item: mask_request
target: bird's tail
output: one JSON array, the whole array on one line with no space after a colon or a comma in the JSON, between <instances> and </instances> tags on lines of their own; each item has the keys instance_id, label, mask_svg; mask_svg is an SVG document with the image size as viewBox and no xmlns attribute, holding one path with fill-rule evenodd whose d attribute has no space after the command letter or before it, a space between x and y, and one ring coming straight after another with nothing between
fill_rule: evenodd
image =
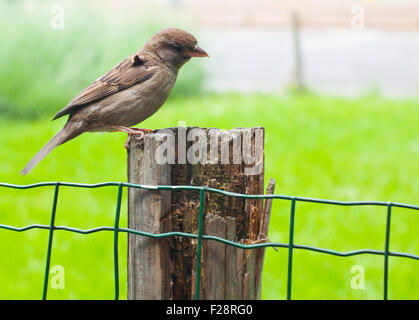
<instances>
[{"instance_id":1,"label":"bird's tail","mask_svg":"<svg viewBox=\"0 0 419 320\"><path fill-rule=\"evenodd\" d=\"M45 144L29 162L20 172L19 174L24 175L28 174L30 171L56 147L78 136L83 132L79 129L80 127L76 125L69 121L62 130L57 133L53 138Z\"/></svg>"}]
</instances>

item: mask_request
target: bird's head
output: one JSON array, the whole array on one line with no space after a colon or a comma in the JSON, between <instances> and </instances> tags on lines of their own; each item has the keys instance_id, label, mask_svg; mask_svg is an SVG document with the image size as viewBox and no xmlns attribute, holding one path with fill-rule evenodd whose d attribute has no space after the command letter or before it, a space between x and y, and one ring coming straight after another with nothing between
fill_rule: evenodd
<instances>
[{"instance_id":1,"label":"bird's head","mask_svg":"<svg viewBox=\"0 0 419 320\"><path fill-rule=\"evenodd\" d=\"M157 56L168 66L177 70L191 58L194 57L210 57L207 53L197 45L197 41L195 37L188 32L175 28L169 28L158 32L152 38L147 41L142 50L145 50Z\"/></svg>"}]
</instances>

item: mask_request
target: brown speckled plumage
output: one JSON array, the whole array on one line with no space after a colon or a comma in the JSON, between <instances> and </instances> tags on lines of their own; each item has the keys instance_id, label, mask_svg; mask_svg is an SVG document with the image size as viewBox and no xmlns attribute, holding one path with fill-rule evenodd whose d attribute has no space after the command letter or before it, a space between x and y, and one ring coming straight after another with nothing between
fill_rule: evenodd
<instances>
[{"instance_id":1,"label":"brown speckled plumage","mask_svg":"<svg viewBox=\"0 0 419 320\"><path fill-rule=\"evenodd\" d=\"M197 40L190 34L179 29L169 28L157 33L136 53L128 57L86 88L55 115L54 120L68 114L69 118L63 129L59 132L40 150L20 173L27 174L50 152L59 145L72 139L85 132L94 131L115 131L115 127L130 127L140 123L156 112L165 102L174 86L179 68L192 57L200 57L209 56L197 44Z\"/></svg>"}]
</instances>

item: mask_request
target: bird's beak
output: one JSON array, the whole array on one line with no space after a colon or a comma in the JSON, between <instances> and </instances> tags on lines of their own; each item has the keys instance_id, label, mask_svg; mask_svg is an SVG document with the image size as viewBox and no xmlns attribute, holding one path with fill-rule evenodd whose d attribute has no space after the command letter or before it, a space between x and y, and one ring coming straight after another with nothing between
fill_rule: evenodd
<instances>
[{"instance_id":1,"label":"bird's beak","mask_svg":"<svg viewBox=\"0 0 419 320\"><path fill-rule=\"evenodd\" d=\"M195 47L193 49L186 52L186 56L191 57L209 57L209 55L201 48L197 45L195 45Z\"/></svg>"}]
</instances>

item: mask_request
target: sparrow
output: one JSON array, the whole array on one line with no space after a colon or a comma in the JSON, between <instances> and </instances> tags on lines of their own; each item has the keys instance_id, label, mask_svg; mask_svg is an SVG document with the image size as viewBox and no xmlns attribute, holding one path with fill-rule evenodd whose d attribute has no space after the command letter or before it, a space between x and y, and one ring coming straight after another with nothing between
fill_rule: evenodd
<instances>
[{"instance_id":1,"label":"sparrow","mask_svg":"<svg viewBox=\"0 0 419 320\"><path fill-rule=\"evenodd\" d=\"M193 57L209 57L205 51L198 46L196 38L188 32L175 28L169 28L158 32L146 42L140 50L125 59L104 75L91 84L56 114L54 120L69 114L68 119L62 130L57 133L54 137L41 148L20 173L25 176L45 157L56 147L76 137L85 132L108 132L117 131L129 133L125 145L127 149L129 140L132 135L143 135L152 131L148 129L132 128L154 114L166 101L175 83L179 69Z\"/></svg>"}]
</instances>

